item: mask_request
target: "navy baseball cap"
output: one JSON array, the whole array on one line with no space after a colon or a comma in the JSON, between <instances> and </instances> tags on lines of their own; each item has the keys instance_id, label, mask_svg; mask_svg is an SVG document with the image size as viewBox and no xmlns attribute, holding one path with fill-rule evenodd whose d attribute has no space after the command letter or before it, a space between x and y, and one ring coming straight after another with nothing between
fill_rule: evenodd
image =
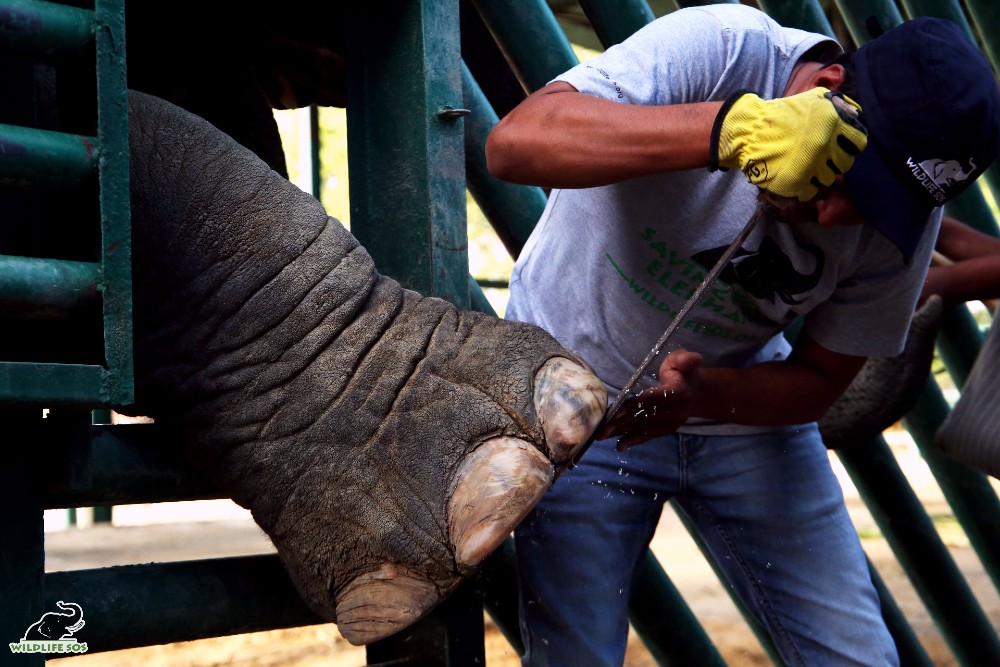
<instances>
[{"instance_id":1,"label":"navy baseball cap","mask_svg":"<svg viewBox=\"0 0 1000 667\"><path fill-rule=\"evenodd\" d=\"M860 119L870 132L868 145L845 175L846 192L861 215L901 250L905 261L909 263L932 211L965 190L994 161L1000 149L1000 90L988 60L959 26L947 20L924 17L907 21L866 43L851 55L857 83L857 100L862 108Z\"/></svg>"}]
</instances>

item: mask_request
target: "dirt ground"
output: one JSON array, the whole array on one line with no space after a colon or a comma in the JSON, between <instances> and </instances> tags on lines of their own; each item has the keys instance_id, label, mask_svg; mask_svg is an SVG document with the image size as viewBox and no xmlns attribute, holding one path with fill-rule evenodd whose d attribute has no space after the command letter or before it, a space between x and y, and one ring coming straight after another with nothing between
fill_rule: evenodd
<instances>
[{"instance_id":1,"label":"dirt ground","mask_svg":"<svg viewBox=\"0 0 1000 667\"><path fill-rule=\"evenodd\" d=\"M214 521L164 523L142 526L103 526L47 532L47 569L53 571L141 562L177 560L271 552L273 547L249 519L239 514ZM335 625L330 624L50 660L53 667L355 667L367 664L364 649L350 646L338 633ZM666 511L653 542L653 551L726 661L731 667L748 667L771 664L769 659L674 512ZM948 667L958 664L846 475L834 463L843 481L848 504L866 550L935 665ZM949 519L950 511L918 454L904 446L896 453L918 495L935 521L943 538L994 627L1000 628L1000 598L958 525ZM487 619L487 667L513 667L519 664L516 653ZM648 667L656 664L638 637L632 633L625 667Z\"/></svg>"}]
</instances>

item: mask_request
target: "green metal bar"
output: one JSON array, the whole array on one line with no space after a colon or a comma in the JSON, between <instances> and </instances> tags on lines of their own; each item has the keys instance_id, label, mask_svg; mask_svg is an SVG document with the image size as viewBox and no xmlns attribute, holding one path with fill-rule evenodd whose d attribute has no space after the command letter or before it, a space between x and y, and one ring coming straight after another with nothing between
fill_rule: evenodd
<instances>
[{"instance_id":1,"label":"green metal bar","mask_svg":"<svg viewBox=\"0 0 1000 667\"><path fill-rule=\"evenodd\" d=\"M523 655L525 650L520 633L518 604L519 586L515 544L512 537L508 537L484 562L478 582L485 608L498 628L518 655Z\"/></svg>"},{"instance_id":2,"label":"green metal bar","mask_svg":"<svg viewBox=\"0 0 1000 667\"><path fill-rule=\"evenodd\" d=\"M124 0L95 0L96 22L98 136L100 147L99 176L102 243L104 339L108 376L107 389L109 403L114 406L128 405L134 401L134 388L132 358L132 266L126 69Z\"/></svg>"},{"instance_id":3,"label":"green metal bar","mask_svg":"<svg viewBox=\"0 0 1000 667\"><path fill-rule=\"evenodd\" d=\"M99 425L73 428L57 423L43 423L32 439L43 444L40 449L50 460L44 469L47 486L44 502L46 509L70 507L99 506L222 498L223 494L180 454L180 444L156 424Z\"/></svg>"},{"instance_id":4,"label":"green metal bar","mask_svg":"<svg viewBox=\"0 0 1000 667\"><path fill-rule=\"evenodd\" d=\"M485 153L486 138L498 121L496 114L469 70L463 63L462 68L463 97L465 107L472 112L465 119L465 141L466 175L469 191L511 256L517 258L524 244L545 208L547 198L542 188L514 184L499 180L490 174L487 167Z\"/></svg>"},{"instance_id":5,"label":"green metal bar","mask_svg":"<svg viewBox=\"0 0 1000 667\"><path fill-rule=\"evenodd\" d=\"M9 125L0 124L0 186L25 188L45 186L75 187L91 178L97 167L97 150L98 140L90 137Z\"/></svg>"},{"instance_id":6,"label":"green metal bar","mask_svg":"<svg viewBox=\"0 0 1000 667\"><path fill-rule=\"evenodd\" d=\"M22 362L0 362L0 403L20 404L73 405L95 406L107 404L110 397L106 387L107 374L104 368L94 365Z\"/></svg>"},{"instance_id":7,"label":"green metal bar","mask_svg":"<svg viewBox=\"0 0 1000 667\"><path fill-rule=\"evenodd\" d=\"M935 434L948 415L949 409L937 383L929 377L928 382L915 407L903 420L914 439L960 524L995 586L1000 591L1000 501L985 475L951 459L933 445Z\"/></svg>"},{"instance_id":8,"label":"green metal bar","mask_svg":"<svg viewBox=\"0 0 1000 667\"><path fill-rule=\"evenodd\" d=\"M478 282L470 276L469 281L470 309L479 312L491 315L496 317L496 313Z\"/></svg>"},{"instance_id":9,"label":"green metal bar","mask_svg":"<svg viewBox=\"0 0 1000 667\"><path fill-rule=\"evenodd\" d=\"M971 37L972 28L958 0L902 0L902 4L910 18L925 16L935 17L951 21L961 26Z\"/></svg>"},{"instance_id":10,"label":"green metal bar","mask_svg":"<svg viewBox=\"0 0 1000 667\"><path fill-rule=\"evenodd\" d=\"M96 263L43 259L0 255L0 315L29 315L33 317L60 317L83 305L91 302L99 296L97 286L101 267Z\"/></svg>"},{"instance_id":11,"label":"green metal bar","mask_svg":"<svg viewBox=\"0 0 1000 667\"><path fill-rule=\"evenodd\" d=\"M978 36L981 40L985 51L996 69L1000 63L1000 35L997 30L997 26L1000 26L1000 4L993 0L964 0L966 6L973 23L978 30Z\"/></svg>"},{"instance_id":12,"label":"green metal bar","mask_svg":"<svg viewBox=\"0 0 1000 667\"><path fill-rule=\"evenodd\" d=\"M309 108L310 148L310 175L311 191L313 195L317 200L321 201L322 189L322 163L321 156L322 140L320 130L320 125L319 110L317 105L313 104Z\"/></svg>"},{"instance_id":13,"label":"green metal bar","mask_svg":"<svg viewBox=\"0 0 1000 667\"><path fill-rule=\"evenodd\" d=\"M903 18L893 0L833 0L839 8L854 42L859 45L866 43L872 38L866 23L868 17L874 17L883 29L887 30L902 23Z\"/></svg>"},{"instance_id":14,"label":"green metal bar","mask_svg":"<svg viewBox=\"0 0 1000 667\"><path fill-rule=\"evenodd\" d=\"M818 0L759 0L760 8L772 18L782 25L834 37L834 32L827 16Z\"/></svg>"},{"instance_id":15,"label":"green metal bar","mask_svg":"<svg viewBox=\"0 0 1000 667\"><path fill-rule=\"evenodd\" d=\"M697 665L701 667L724 667L726 663L717 649L651 551L647 553L633 593L629 601L629 617L631 623L658 664L669 665Z\"/></svg>"},{"instance_id":16,"label":"green metal bar","mask_svg":"<svg viewBox=\"0 0 1000 667\"><path fill-rule=\"evenodd\" d=\"M983 188L988 188L985 183L978 182L966 191L947 203L945 207L945 213L986 234L1000 237L1000 227L985 199Z\"/></svg>"},{"instance_id":17,"label":"green metal bar","mask_svg":"<svg viewBox=\"0 0 1000 667\"><path fill-rule=\"evenodd\" d=\"M485 629L481 603L473 580L467 580L428 616L393 636L367 645L368 664L383 664L387 665L408 664L430 667L464 667L486 664L483 637Z\"/></svg>"},{"instance_id":18,"label":"green metal bar","mask_svg":"<svg viewBox=\"0 0 1000 667\"><path fill-rule=\"evenodd\" d=\"M72 55L81 51L93 41L94 12L70 6L36 0L4 0L0 5L0 51L20 53L43 58Z\"/></svg>"},{"instance_id":19,"label":"green metal bar","mask_svg":"<svg viewBox=\"0 0 1000 667\"><path fill-rule=\"evenodd\" d=\"M320 623L325 622L309 610L298 596L277 556L264 555L157 564L135 565L51 573L45 576L45 608L54 609L56 600L74 601L84 609L86 625L76 638L87 643L91 653Z\"/></svg>"},{"instance_id":20,"label":"green metal bar","mask_svg":"<svg viewBox=\"0 0 1000 667\"><path fill-rule=\"evenodd\" d=\"M954 653L962 665L1000 664L1000 641L922 506L882 437L854 448L836 450L839 457L928 610Z\"/></svg>"},{"instance_id":21,"label":"green metal bar","mask_svg":"<svg viewBox=\"0 0 1000 667\"><path fill-rule=\"evenodd\" d=\"M605 48L620 43L656 18L646 0L580 0L580 5Z\"/></svg>"},{"instance_id":22,"label":"green metal bar","mask_svg":"<svg viewBox=\"0 0 1000 667\"><path fill-rule=\"evenodd\" d=\"M551 10L543 0L523 0L513 3L502 0L471 0L493 35L525 90L530 93L542 87L554 78L578 64L578 60Z\"/></svg>"},{"instance_id":23,"label":"green metal bar","mask_svg":"<svg viewBox=\"0 0 1000 667\"><path fill-rule=\"evenodd\" d=\"M880 601L880 605L883 617L896 646L899 657L900 665L904 667L933 667L933 664L887 587L872 563L868 560L869 572Z\"/></svg>"},{"instance_id":24,"label":"green metal bar","mask_svg":"<svg viewBox=\"0 0 1000 667\"><path fill-rule=\"evenodd\" d=\"M347 111L352 232L373 256L380 270L414 291L449 299L460 308L469 307L463 133L463 122L448 110L462 108L457 0L423 1L388 6L360 2L351 7L350 61Z\"/></svg>"},{"instance_id":25,"label":"green metal bar","mask_svg":"<svg viewBox=\"0 0 1000 667\"><path fill-rule=\"evenodd\" d=\"M89 411L91 416L90 421L91 425L108 425L112 423L112 410L105 408L100 408ZM112 523L113 515L113 508L110 504L106 506L93 507L93 519L95 523Z\"/></svg>"},{"instance_id":26,"label":"green metal bar","mask_svg":"<svg viewBox=\"0 0 1000 667\"><path fill-rule=\"evenodd\" d=\"M943 319L942 330L937 343L937 350L955 384L960 388L964 385L983 341L984 336L967 306L960 304L947 309Z\"/></svg>"}]
</instances>

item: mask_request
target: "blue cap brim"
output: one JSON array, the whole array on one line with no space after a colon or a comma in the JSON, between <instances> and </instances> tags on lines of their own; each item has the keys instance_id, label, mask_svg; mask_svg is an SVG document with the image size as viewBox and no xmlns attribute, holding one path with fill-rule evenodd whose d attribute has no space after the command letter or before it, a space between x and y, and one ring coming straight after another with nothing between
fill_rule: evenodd
<instances>
[{"instance_id":1,"label":"blue cap brim","mask_svg":"<svg viewBox=\"0 0 1000 667\"><path fill-rule=\"evenodd\" d=\"M868 146L856 159L853 165L844 175L845 186L852 203L865 220L896 245L902 253L905 262L909 263L919 243L933 208L922 202L914 195L912 188L903 181L896 170L891 169L882 155L876 142L870 141Z\"/></svg>"}]
</instances>

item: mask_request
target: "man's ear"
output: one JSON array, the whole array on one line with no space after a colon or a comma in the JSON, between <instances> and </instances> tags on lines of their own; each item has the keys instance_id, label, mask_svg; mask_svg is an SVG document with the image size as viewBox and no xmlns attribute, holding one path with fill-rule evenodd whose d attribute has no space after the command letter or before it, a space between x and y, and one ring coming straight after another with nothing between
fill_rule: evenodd
<instances>
[{"instance_id":1,"label":"man's ear","mask_svg":"<svg viewBox=\"0 0 1000 667\"><path fill-rule=\"evenodd\" d=\"M815 86L821 86L833 90L839 90L846 77L846 70L841 64L832 64L816 71L813 76Z\"/></svg>"}]
</instances>

